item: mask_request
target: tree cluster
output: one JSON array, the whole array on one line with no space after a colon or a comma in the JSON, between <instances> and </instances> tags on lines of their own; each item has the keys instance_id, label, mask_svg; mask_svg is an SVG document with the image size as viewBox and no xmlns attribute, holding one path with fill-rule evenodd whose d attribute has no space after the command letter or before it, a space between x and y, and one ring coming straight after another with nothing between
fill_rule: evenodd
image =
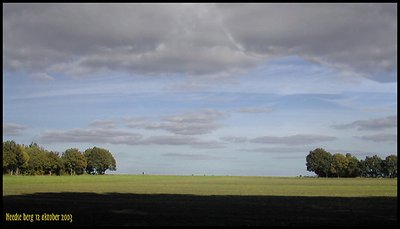
<instances>
[{"instance_id":1,"label":"tree cluster","mask_svg":"<svg viewBox=\"0 0 400 229\"><path fill-rule=\"evenodd\" d=\"M320 177L388 177L393 178L397 177L397 155L391 155L383 159L376 155L371 157L367 156L364 160L360 160L348 153L345 155L338 153L332 155L330 152L328 152L321 148L310 151L306 158L306 162L307 170L316 173Z\"/></svg>"},{"instance_id":2,"label":"tree cluster","mask_svg":"<svg viewBox=\"0 0 400 229\"><path fill-rule=\"evenodd\" d=\"M78 175L86 173L91 174L104 174L106 170L116 171L116 162L111 152L105 149L96 147L90 148L82 152L75 148L67 149L64 153L60 154L61 153L46 150L35 143L33 143L28 146L18 144L13 141L5 141L3 144L3 174L20 175L18 174L31 175L50 175L54 174L59 175L67 174L72 175Z\"/></svg>"}]
</instances>

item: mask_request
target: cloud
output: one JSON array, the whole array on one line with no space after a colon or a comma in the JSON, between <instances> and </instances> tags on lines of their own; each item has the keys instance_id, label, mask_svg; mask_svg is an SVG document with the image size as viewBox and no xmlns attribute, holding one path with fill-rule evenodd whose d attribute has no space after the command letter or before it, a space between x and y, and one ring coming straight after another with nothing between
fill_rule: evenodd
<instances>
[{"instance_id":1,"label":"cloud","mask_svg":"<svg viewBox=\"0 0 400 229\"><path fill-rule=\"evenodd\" d=\"M383 118L364 120L358 120L351 123L340 125L333 125L332 127L336 129L341 129L356 128L359 130L372 130L372 131L385 129L389 128L393 128L397 127L397 115L392 115L394 116L388 116Z\"/></svg>"},{"instance_id":2,"label":"cloud","mask_svg":"<svg viewBox=\"0 0 400 229\"><path fill-rule=\"evenodd\" d=\"M23 134L23 132L29 128L28 126L18 124L14 123L5 123L3 127L3 135L16 136Z\"/></svg>"},{"instance_id":3,"label":"cloud","mask_svg":"<svg viewBox=\"0 0 400 229\"><path fill-rule=\"evenodd\" d=\"M251 152L270 153L274 153L285 154L290 153L288 154L297 153L308 153L309 151L310 150L306 148L302 148L284 147L265 147L263 148L245 149L241 149L238 151Z\"/></svg>"},{"instance_id":4,"label":"cloud","mask_svg":"<svg viewBox=\"0 0 400 229\"><path fill-rule=\"evenodd\" d=\"M164 130L175 134L182 135L200 135L210 133L215 130L222 126L216 122L226 116L224 113L216 110L205 110L203 111L193 112L189 112L181 114L164 116L160 117L160 120L154 121L144 118L128 119L127 126L131 128L142 128L152 130Z\"/></svg>"},{"instance_id":5,"label":"cloud","mask_svg":"<svg viewBox=\"0 0 400 229\"><path fill-rule=\"evenodd\" d=\"M273 109L272 108L264 107L243 107L236 111L243 113L269 113L273 111Z\"/></svg>"},{"instance_id":6,"label":"cloud","mask_svg":"<svg viewBox=\"0 0 400 229\"><path fill-rule=\"evenodd\" d=\"M217 158L209 155L199 154L191 154L173 153L164 153L166 154L162 154L162 156L169 157L179 158L189 160L206 160L215 159Z\"/></svg>"},{"instance_id":7,"label":"cloud","mask_svg":"<svg viewBox=\"0 0 400 229\"><path fill-rule=\"evenodd\" d=\"M248 142L252 143L271 144L281 144L290 146L295 145L305 145L322 142L335 140L338 138L331 136L318 135L304 134L296 134L298 135L282 136L284 137L274 136L264 136L253 138L242 137L234 136L230 136L222 137L219 139L226 142L235 143L244 143ZM243 151L254 152L292 152L300 150L305 150L300 148L284 147L274 147L272 148L265 148L247 149L243 149Z\"/></svg>"},{"instance_id":8,"label":"cloud","mask_svg":"<svg viewBox=\"0 0 400 229\"><path fill-rule=\"evenodd\" d=\"M304 145L322 142L335 140L338 138L331 136L318 135L302 134L297 134L299 135L294 135L281 137L271 136L266 136L254 138L249 140L249 142L256 143L269 144L273 144L294 145Z\"/></svg>"},{"instance_id":9,"label":"cloud","mask_svg":"<svg viewBox=\"0 0 400 229\"><path fill-rule=\"evenodd\" d=\"M92 121L87 128L81 128L66 130L49 130L42 133L38 140L45 143L62 142L77 142L100 143L122 144L133 145L156 145L187 146L200 149L208 149L221 148L225 147L223 142L212 140L203 140L192 136L208 134L222 126L216 122L227 116L224 112L211 109L206 110L186 112L186 113L171 115L166 115L154 118L148 117L129 117L99 120ZM158 134L145 137L141 134L131 132L132 129L159 130L163 130L171 133L175 135L159 135L159 132L154 132ZM117 126L125 126L130 129L121 129Z\"/></svg>"},{"instance_id":10,"label":"cloud","mask_svg":"<svg viewBox=\"0 0 400 229\"><path fill-rule=\"evenodd\" d=\"M376 134L374 135L363 136L359 137L359 138L363 140L377 142L384 142L393 143L397 143L397 135L395 134Z\"/></svg>"},{"instance_id":11,"label":"cloud","mask_svg":"<svg viewBox=\"0 0 400 229\"><path fill-rule=\"evenodd\" d=\"M140 144L149 145L185 145L200 149L209 149L222 148L224 147L222 143L215 141L207 141L199 140L198 138L185 136L151 136L147 138L140 142Z\"/></svg>"},{"instance_id":12,"label":"cloud","mask_svg":"<svg viewBox=\"0 0 400 229\"><path fill-rule=\"evenodd\" d=\"M142 139L142 135L121 130L109 130L101 128L90 128L88 129L81 129L59 130L52 130L46 131L41 134L39 138L39 142L47 143L70 142L100 143L123 144L134 145L138 143Z\"/></svg>"},{"instance_id":13,"label":"cloud","mask_svg":"<svg viewBox=\"0 0 400 229\"><path fill-rule=\"evenodd\" d=\"M200 149L206 149L223 148L224 144L217 141L213 141L201 140L197 138L188 136L153 136L145 137L140 134L118 129L90 128L85 129L55 130L49 130L40 134L38 142L45 143L57 143L64 142L69 143L73 142L96 143L124 144L127 145L160 145L183 146L188 146Z\"/></svg>"},{"instance_id":14,"label":"cloud","mask_svg":"<svg viewBox=\"0 0 400 229\"><path fill-rule=\"evenodd\" d=\"M234 143L244 143L248 141L248 138L246 137L236 137L229 136L225 137L221 137L220 140L227 142Z\"/></svg>"},{"instance_id":15,"label":"cloud","mask_svg":"<svg viewBox=\"0 0 400 229\"><path fill-rule=\"evenodd\" d=\"M272 157L273 159L284 160L293 160L298 159L302 159L306 158L302 155L292 155L288 156L278 156Z\"/></svg>"},{"instance_id":16,"label":"cloud","mask_svg":"<svg viewBox=\"0 0 400 229\"><path fill-rule=\"evenodd\" d=\"M27 4L15 4L9 3L3 5L3 51L4 67L6 71L23 70L44 76L59 73L75 76L82 76L111 71L120 71L135 74L156 75L173 74L195 76L225 76L250 69L272 58L296 55L335 68L350 72L356 72L378 81L396 81L395 76L388 79L379 74L375 77L374 72L396 71L397 67L397 4L391 4Z\"/></svg>"},{"instance_id":17,"label":"cloud","mask_svg":"<svg viewBox=\"0 0 400 229\"><path fill-rule=\"evenodd\" d=\"M92 122L89 125L89 126L97 128L105 128L109 129L111 128L115 128L117 124L117 121L113 120L96 120Z\"/></svg>"},{"instance_id":18,"label":"cloud","mask_svg":"<svg viewBox=\"0 0 400 229\"><path fill-rule=\"evenodd\" d=\"M254 65L259 59L247 55L236 48L225 34L217 20L219 13L213 4L114 4L110 5L102 4L41 4L40 6L32 4L6 4L4 8L4 17L5 65L8 70L23 68L35 71L43 70L75 75L84 75L106 70L115 71L123 71L142 74L179 74L200 75L234 71Z\"/></svg>"},{"instance_id":19,"label":"cloud","mask_svg":"<svg viewBox=\"0 0 400 229\"><path fill-rule=\"evenodd\" d=\"M37 81L50 81L54 80L54 78L46 73L37 73L30 75L30 78Z\"/></svg>"},{"instance_id":20,"label":"cloud","mask_svg":"<svg viewBox=\"0 0 400 229\"><path fill-rule=\"evenodd\" d=\"M222 21L234 40L248 53L270 56L298 55L316 62L346 71L356 71L368 76L368 72L387 71L394 71L397 67L397 6L393 4L221 4L217 6L221 13ZM389 79L381 77L373 80L384 81ZM393 76L390 81L397 81Z\"/></svg>"}]
</instances>

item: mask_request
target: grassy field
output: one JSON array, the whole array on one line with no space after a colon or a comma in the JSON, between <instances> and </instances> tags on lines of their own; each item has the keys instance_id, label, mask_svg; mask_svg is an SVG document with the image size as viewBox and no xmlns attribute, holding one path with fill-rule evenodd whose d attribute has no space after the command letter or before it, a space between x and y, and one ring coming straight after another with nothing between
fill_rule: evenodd
<instances>
[{"instance_id":1,"label":"grassy field","mask_svg":"<svg viewBox=\"0 0 400 229\"><path fill-rule=\"evenodd\" d=\"M56 225L115 226L304 226L397 226L397 179L346 179L267 177L196 176L119 175L94 176L85 175L81 176L3 176L3 224L12 226L31 225L57 226ZM21 214L42 216L48 214L71 216L71 221L28 220L16 221L7 220L7 214Z\"/></svg>"},{"instance_id":2,"label":"grassy field","mask_svg":"<svg viewBox=\"0 0 400 229\"><path fill-rule=\"evenodd\" d=\"M100 176L85 175L81 176L3 176L3 195L14 195L35 193L42 192L82 192L105 193L124 193L147 194L182 194L205 195L237 195L278 196L326 196L349 197L380 196L397 196L397 179L366 179L356 178L352 179L320 178L271 177L243 177L221 176L182 176L138 175L110 175Z\"/></svg>"}]
</instances>

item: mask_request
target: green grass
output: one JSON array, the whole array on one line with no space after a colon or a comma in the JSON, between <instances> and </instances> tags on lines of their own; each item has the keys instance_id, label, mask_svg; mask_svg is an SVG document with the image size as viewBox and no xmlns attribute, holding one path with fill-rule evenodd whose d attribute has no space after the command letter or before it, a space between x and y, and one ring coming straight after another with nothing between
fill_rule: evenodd
<instances>
[{"instance_id":1,"label":"green grass","mask_svg":"<svg viewBox=\"0 0 400 229\"><path fill-rule=\"evenodd\" d=\"M370 197L374 196L397 197L397 179L341 178L343 179L331 178L306 178L284 177L249 177L227 176L184 176L150 175L107 175L101 176L83 175L81 176L3 176L3 196L12 195L20 195L45 192L77 192L110 193L153 194L174 194L213 195L272 196L317 196L340 197Z\"/></svg>"},{"instance_id":2,"label":"green grass","mask_svg":"<svg viewBox=\"0 0 400 229\"><path fill-rule=\"evenodd\" d=\"M397 224L397 179L365 179L357 178L351 179L321 178L269 177L198 176L123 175L108 175L100 176L85 175L81 176L3 176L3 221L5 213L19 213L40 214L44 213L69 214L73 216L74 223L37 221L32 222L5 221L6 225L16 226L31 225L55 226L59 225L140 226L305 226L393 226Z\"/></svg>"}]
</instances>

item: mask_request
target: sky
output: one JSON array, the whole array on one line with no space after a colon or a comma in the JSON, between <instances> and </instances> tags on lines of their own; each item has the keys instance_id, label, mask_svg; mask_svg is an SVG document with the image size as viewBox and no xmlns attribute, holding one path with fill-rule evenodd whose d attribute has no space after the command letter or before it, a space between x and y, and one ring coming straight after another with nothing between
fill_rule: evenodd
<instances>
[{"instance_id":1,"label":"sky","mask_svg":"<svg viewBox=\"0 0 400 229\"><path fill-rule=\"evenodd\" d=\"M350 153L360 159L377 154L381 158L397 153L397 4L273 4L269 3L251 4L172 3L166 4L123 3L117 4L16 4L3 4L3 141L12 140L25 145L35 142L46 149L62 153L69 148L77 148L82 151L95 146L110 149L117 162L117 171L107 173L130 174L218 175L253 176L285 176L314 175L307 171L305 158L312 149L323 148L332 153Z\"/></svg>"}]
</instances>

